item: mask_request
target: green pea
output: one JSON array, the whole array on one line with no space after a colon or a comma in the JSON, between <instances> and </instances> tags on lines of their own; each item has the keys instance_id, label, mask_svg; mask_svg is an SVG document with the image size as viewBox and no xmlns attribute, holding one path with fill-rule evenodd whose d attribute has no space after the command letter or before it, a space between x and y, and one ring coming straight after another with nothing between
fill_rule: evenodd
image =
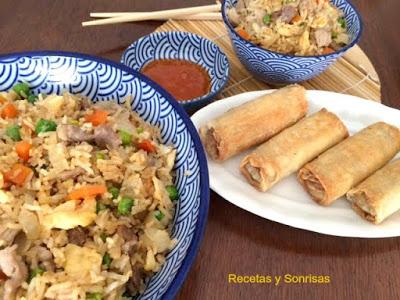
<instances>
[{"instance_id":1,"label":"green pea","mask_svg":"<svg viewBox=\"0 0 400 300\"><path fill-rule=\"evenodd\" d=\"M45 132L55 131L57 127L57 124L53 121L44 119L40 119L36 124L35 130L36 134L42 133Z\"/></svg>"},{"instance_id":2,"label":"green pea","mask_svg":"<svg viewBox=\"0 0 400 300\"><path fill-rule=\"evenodd\" d=\"M21 140L20 127L21 126L15 125L11 125L6 128L6 135L10 137L13 141L19 141Z\"/></svg>"},{"instance_id":3,"label":"green pea","mask_svg":"<svg viewBox=\"0 0 400 300\"><path fill-rule=\"evenodd\" d=\"M110 267L112 261L112 259L109 254L109 253L105 253L102 260L102 264L106 266L107 268L111 268Z\"/></svg>"},{"instance_id":4,"label":"green pea","mask_svg":"<svg viewBox=\"0 0 400 300\"><path fill-rule=\"evenodd\" d=\"M132 207L134 204L134 199L133 199L129 197L122 197L122 198L118 204L118 213L121 215L128 215L131 211Z\"/></svg>"},{"instance_id":5,"label":"green pea","mask_svg":"<svg viewBox=\"0 0 400 300\"><path fill-rule=\"evenodd\" d=\"M129 132L122 130L120 130L119 133L120 139L121 137L122 144L123 146L127 146L131 145L132 141L132 136Z\"/></svg>"},{"instance_id":6,"label":"green pea","mask_svg":"<svg viewBox=\"0 0 400 300\"><path fill-rule=\"evenodd\" d=\"M28 84L24 83L16 83L18 84L14 85L13 89L20 97L27 98L30 93L30 89Z\"/></svg>"},{"instance_id":7,"label":"green pea","mask_svg":"<svg viewBox=\"0 0 400 300\"><path fill-rule=\"evenodd\" d=\"M108 192L112 195L112 199L117 199L119 195L120 190L116 187L112 186L110 188L109 186Z\"/></svg>"},{"instance_id":8,"label":"green pea","mask_svg":"<svg viewBox=\"0 0 400 300\"><path fill-rule=\"evenodd\" d=\"M155 215L154 215L157 220L160 221L166 216L160 211L158 209L156 212L155 210Z\"/></svg>"},{"instance_id":9,"label":"green pea","mask_svg":"<svg viewBox=\"0 0 400 300\"><path fill-rule=\"evenodd\" d=\"M102 152L96 152L96 159L99 160L99 159L104 160L106 157L104 153Z\"/></svg>"},{"instance_id":10,"label":"green pea","mask_svg":"<svg viewBox=\"0 0 400 300\"><path fill-rule=\"evenodd\" d=\"M172 185L168 186L167 185L166 189L169 195L170 199L174 201L177 200L178 200L179 196L178 192L176 187Z\"/></svg>"},{"instance_id":11,"label":"green pea","mask_svg":"<svg viewBox=\"0 0 400 300\"><path fill-rule=\"evenodd\" d=\"M31 270L29 275L28 282L29 282L34 278L39 275L39 276L43 274L45 271L45 270L39 267L36 268Z\"/></svg>"},{"instance_id":12,"label":"green pea","mask_svg":"<svg viewBox=\"0 0 400 300\"><path fill-rule=\"evenodd\" d=\"M93 293L86 293L86 300L102 300L102 294L97 292Z\"/></svg>"},{"instance_id":13,"label":"green pea","mask_svg":"<svg viewBox=\"0 0 400 300\"><path fill-rule=\"evenodd\" d=\"M263 21L265 25L269 25L271 21L271 16L272 15L268 14L263 17Z\"/></svg>"},{"instance_id":14,"label":"green pea","mask_svg":"<svg viewBox=\"0 0 400 300\"><path fill-rule=\"evenodd\" d=\"M340 24L342 28L346 28L346 21L343 17L339 17L338 19L338 23Z\"/></svg>"},{"instance_id":15,"label":"green pea","mask_svg":"<svg viewBox=\"0 0 400 300\"><path fill-rule=\"evenodd\" d=\"M144 132L144 129L142 127L138 127L136 130L137 134L140 134Z\"/></svg>"},{"instance_id":16,"label":"green pea","mask_svg":"<svg viewBox=\"0 0 400 300\"><path fill-rule=\"evenodd\" d=\"M27 100L29 103L34 104L38 99L39 98L35 95L31 94L29 94Z\"/></svg>"}]
</instances>

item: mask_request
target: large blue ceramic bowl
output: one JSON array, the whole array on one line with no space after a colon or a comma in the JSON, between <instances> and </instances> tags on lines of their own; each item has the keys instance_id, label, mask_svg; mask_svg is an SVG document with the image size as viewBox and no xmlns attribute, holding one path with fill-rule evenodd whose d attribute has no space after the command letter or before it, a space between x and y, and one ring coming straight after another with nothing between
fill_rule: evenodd
<instances>
[{"instance_id":1,"label":"large blue ceramic bowl","mask_svg":"<svg viewBox=\"0 0 400 300\"><path fill-rule=\"evenodd\" d=\"M229 62L227 57L217 45L211 41L198 35L187 32L156 32L141 38L129 46L124 53L120 62L138 71L139 71L147 64L152 61L162 59L175 59L191 61L203 67L208 73L211 79L211 88L209 93L201 97L180 102L189 110L197 109L211 102L215 97L224 87L229 77Z\"/></svg>"},{"instance_id":2,"label":"large blue ceramic bowl","mask_svg":"<svg viewBox=\"0 0 400 300\"><path fill-rule=\"evenodd\" d=\"M227 16L227 9L235 6L238 0L224 0L222 7L222 14L224 22L228 31L235 51L239 59L249 72L259 79L268 83L279 84L295 83L311 79L325 70L350 48L354 46L358 41L362 32L362 23L360 15L352 4L345 0L331 0L332 4L341 9L344 13L351 41L347 46L336 52L327 55L309 56L297 56L282 54L262 48L242 38L234 29Z\"/></svg>"},{"instance_id":3,"label":"large blue ceramic bowl","mask_svg":"<svg viewBox=\"0 0 400 300\"><path fill-rule=\"evenodd\" d=\"M60 52L31 52L4 55L0 56L0 91L10 90L16 82L27 82L32 88L34 93L58 94L64 91L84 95L96 101L106 101L115 100L122 105L126 96L133 95L133 100L131 106L132 110L138 113L143 119L160 128L163 142L174 144L177 149L177 156L175 164L176 179L175 183L179 191L180 198L178 202L174 220L172 235L178 242L174 249L167 255L166 262L160 271L151 278L143 295L138 299L172 299L182 284L196 255L204 230L208 211L209 199L209 185L206 158L196 130L187 115L179 104L168 95L165 91L142 75L126 66L107 60L83 54Z\"/></svg>"}]
</instances>

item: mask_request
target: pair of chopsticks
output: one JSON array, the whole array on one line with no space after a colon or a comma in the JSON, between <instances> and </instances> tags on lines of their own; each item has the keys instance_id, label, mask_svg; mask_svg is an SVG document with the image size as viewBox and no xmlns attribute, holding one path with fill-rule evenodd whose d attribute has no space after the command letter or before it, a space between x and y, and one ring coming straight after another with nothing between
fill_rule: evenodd
<instances>
[{"instance_id":1,"label":"pair of chopsticks","mask_svg":"<svg viewBox=\"0 0 400 300\"><path fill-rule=\"evenodd\" d=\"M122 23L129 22L152 20L166 20L170 19L181 20L221 20L222 18L220 13L221 3L211 5L194 7L150 12L106 12L90 13L90 17L97 18L102 18L99 20L94 20L82 22L82 26L90 26Z\"/></svg>"}]
</instances>

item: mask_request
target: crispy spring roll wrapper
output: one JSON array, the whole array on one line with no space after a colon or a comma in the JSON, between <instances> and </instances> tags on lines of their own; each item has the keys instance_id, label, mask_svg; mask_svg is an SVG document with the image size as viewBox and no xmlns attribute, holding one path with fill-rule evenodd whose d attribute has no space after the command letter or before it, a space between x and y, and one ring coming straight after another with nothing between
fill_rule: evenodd
<instances>
[{"instance_id":1,"label":"crispy spring roll wrapper","mask_svg":"<svg viewBox=\"0 0 400 300\"><path fill-rule=\"evenodd\" d=\"M400 149L400 132L398 128L390 125L383 122L379 122L369 126L325 152L313 161L301 168L298 174L298 179L305 189L318 204L325 205L329 205L367 177L390 161Z\"/></svg>"},{"instance_id":2,"label":"crispy spring roll wrapper","mask_svg":"<svg viewBox=\"0 0 400 300\"><path fill-rule=\"evenodd\" d=\"M389 216L400 209L400 160L396 160L379 170L357 186L349 191L346 196L351 203L353 208L360 216L369 221L376 224L380 223Z\"/></svg>"},{"instance_id":3,"label":"crispy spring roll wrapper","mask_svg":"<svg viewBox=\"0 0 400 300\"><path fill-rule=\"evenodd\" d=\"M284 129L295 123L300 119L305 116L308 106L304 87L297 85L291 85L278 90L270 94L265 95L230 110L200 128L200 136L208 154L213 160L223 161L251 147L260 144Z\"/></svg>"},{"instance_id":4,"label":"crispy spring roll wrapper","mask_svg":"<svg viewBox=\"0 0 400 300\"><path fill-rule=\"evenodd\" d=\"M343 140L349 135L346 127L336 115L324 109L318 112L301 120L294 125L284 130L260 146L253 152L245 157L242 161L240 167L241 172L254 187L261 191L265 191L285 177L300 169L306 163L310 161L326 150Z\"/></svg>"}]
</instances>

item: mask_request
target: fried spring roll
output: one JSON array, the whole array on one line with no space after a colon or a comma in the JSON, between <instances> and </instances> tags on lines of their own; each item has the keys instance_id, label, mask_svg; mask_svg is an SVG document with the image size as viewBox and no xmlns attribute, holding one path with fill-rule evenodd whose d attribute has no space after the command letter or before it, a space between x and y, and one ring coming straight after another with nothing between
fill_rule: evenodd
<instances>
[{"instance_id":1,"label":"fried spring roll","mask_svg":"<svg viewBox=\"0 0 400 300\"><path fill-rule=\"evenodd\" d=\"M348 132L346 127L336 115L324 109L318 112L301 120L294 125L284 130L260 146L253 152L245 157L242 161L240 167L241 173L245 176L249 183L259 190L264 192L285 177L300 169L306 163L310 161L329 148L340 142L348 136Z\"/></svg>"},{"instance_id":2,"label":"fried spring roll","mask_svg":"<svg viewBox=\"0 0 400 300\"><path fill-rule=\"evenodd\" d=\"M353 209L363 218L373 223L378 224L380 223L389 216L400 209L400 160L396 160L379 170L347 193L347 198L352 204Z\"/></svg>"},{"instance_id":3,"label":"fried spring roll","mask_svg":"<svg viewBox=\"0 0 400 300\"><path fill-rule=\"evenodd\" d=\"M305 189L318 204L325 205L329 205L367 177L391 160L400 149L400 132L398 128L390 125L383 122L379 122L369 126L325 152L313 161L301 168L298 174L298 179Z\"/></svg>"},{"instance_id":4,"label":"fried spring roll","mask_svg":"<svg viewBox=\"0 0 400 300\"><path fill-rule=\"evenodd\" d=\"M260 144L284 129L295 123L300 119L305 116L308 106L304 88L297 85L292 85L263 96L232 109L200 128L200 134L202 141L209 156L214 160L223 161L251 147Z\"/></svg>"}]
</instances>

